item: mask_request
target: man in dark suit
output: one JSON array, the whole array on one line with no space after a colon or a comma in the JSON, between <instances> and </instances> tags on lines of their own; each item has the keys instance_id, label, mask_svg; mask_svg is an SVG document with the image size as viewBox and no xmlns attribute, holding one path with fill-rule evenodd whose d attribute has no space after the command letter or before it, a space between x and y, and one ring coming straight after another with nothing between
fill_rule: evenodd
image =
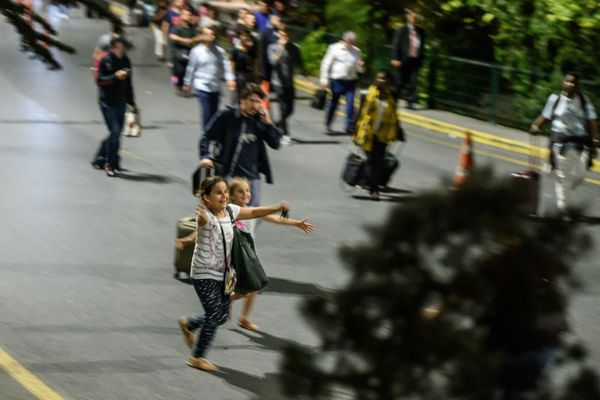
<instances>
[{"instance_id":1,"label":"man in dark suit","mask_svg":"<svg viewBox=\"0 0 600 400\"><path fill-rule=\"evenodd\" d=\"M406 24L395 32L392 46L393 50L391 64L396 70L396 98L401 98L404 91L407 90L406 98L409 109L414 109L414 103L418 100L417 89L418 74L423 62L425 43L425 32L421 27L417 26L418 18L417 12L407 9L405 16Z\"/></svg>"}]
</instances>

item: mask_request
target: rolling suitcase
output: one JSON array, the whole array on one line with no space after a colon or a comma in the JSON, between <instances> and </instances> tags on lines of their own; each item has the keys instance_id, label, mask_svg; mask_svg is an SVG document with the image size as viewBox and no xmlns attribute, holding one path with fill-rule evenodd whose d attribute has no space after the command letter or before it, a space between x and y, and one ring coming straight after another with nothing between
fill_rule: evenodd
<instances>
[{"instance_id":1,"label":"rolling suitcase","mask_svg":"<svg viewBox=\"0 0 600 400\"><path fill-rule=\"evenodd\" d=\"M175 250L174 265L175 269L174 278L181 280L190 280L190 274L191 264L194 248L194 243L189 243L180 251L176 246ZM185 217L178 220L177 224L176 237L181 238L185 237L196 231L196 217Z\"/></svg>"},{"instance_id":2,"label":"rolling suitcase","mask_svg":"<svg viewBox=\"0 0 600 400\"><path fill-rule=\"evenodd\" d=\"M379 186L386 187L388 184L393 174L398 168L400 164L397 157L391 151L386 151L383 164L383 169L380 173L379 180Z\"/></svg>"},{"instance_id":3,"label":"rolling suitcase","mask_svg":"<svg viewBox=\"0 0 600 400\"><path fill-rule=\"evenodd\" d=\"M511 178L513 181L516 188L521 191L522 199L521 203L516 206L520 212L529 215L537 215L537 212L539 204L541 185L541 177L539 173L534 170L534 158L531 153L531 148L533 148L532 140L533 136L530 135L530 148L528 160L529 160L529 168L526 170L518 171L511 173Z\"/></svg>"},{"instance_id":4,"label":"rolling suitcase","mask_svg":"<svg viewBox=\"0 0 600 400\"><path fill-rule=\"evenodd\" d=\"M349 186L353 187L362 183L366 174L366 170L367 166L366 159L357 154L353 152L349 152L342 173L342 180Z\"/></svg>"}]
</instances>

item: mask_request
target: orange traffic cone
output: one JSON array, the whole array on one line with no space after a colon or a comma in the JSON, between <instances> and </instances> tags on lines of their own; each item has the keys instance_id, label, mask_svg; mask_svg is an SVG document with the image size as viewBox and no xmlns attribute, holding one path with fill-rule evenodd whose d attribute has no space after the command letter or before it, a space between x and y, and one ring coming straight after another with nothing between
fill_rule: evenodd
<instances>
[{"instance_id":1,"label":"orange traffic cone","mask_svg":"<svg viewBox=\"0 0 600 400\"><path fill-rule=\"evenodd\" d=\"M454 182L454 189L462 185L468 181L471 176L473 172L474 164L473 148L471 132L467 130L464 141L461 147L461 150L459 158L459 162L455 173Z\"/></svg>"}]
</instances>

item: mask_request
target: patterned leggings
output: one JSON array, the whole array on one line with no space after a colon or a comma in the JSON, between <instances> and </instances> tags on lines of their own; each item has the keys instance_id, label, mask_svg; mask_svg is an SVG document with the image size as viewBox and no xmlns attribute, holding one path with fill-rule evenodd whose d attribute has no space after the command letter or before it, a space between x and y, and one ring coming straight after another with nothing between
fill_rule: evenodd
<instances>
[{"instance_id":1,"label":"patterned leggings","mask_svg":"<svg viewBox=\"0 0 600 400\"><path fill-rule=\"evenodd\" d=\"M193 285L196 292L205 311L205 314L188 317L188 329L191 331L198 330L192 352L192 357L204 357L215 335L218 326L226 322L228 317L230 300L229 296L224 294L223 282L210 279L201 279L197 280L193 280Z\"/></svg>"}]
</instances>

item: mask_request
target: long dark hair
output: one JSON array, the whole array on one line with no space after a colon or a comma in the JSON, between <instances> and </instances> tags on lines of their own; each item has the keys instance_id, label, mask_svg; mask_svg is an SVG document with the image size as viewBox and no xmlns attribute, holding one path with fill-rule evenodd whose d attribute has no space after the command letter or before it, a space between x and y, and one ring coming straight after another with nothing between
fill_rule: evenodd
<instances>
[{"instance_id":1,"label":"long dark hair","mask_svg":"<svg viewBox=\"0 0 600 400\"><path fill-rule=\"evenodd\" d=\"M200 188L200 196L202 199L204 195L209 196L211 193L215 185L221 182L224 182L227 187L228 183L225 178L218 176L212 176L214 177L209 177L204 179L201 183Z\"/></svg>"}]
</instances>

